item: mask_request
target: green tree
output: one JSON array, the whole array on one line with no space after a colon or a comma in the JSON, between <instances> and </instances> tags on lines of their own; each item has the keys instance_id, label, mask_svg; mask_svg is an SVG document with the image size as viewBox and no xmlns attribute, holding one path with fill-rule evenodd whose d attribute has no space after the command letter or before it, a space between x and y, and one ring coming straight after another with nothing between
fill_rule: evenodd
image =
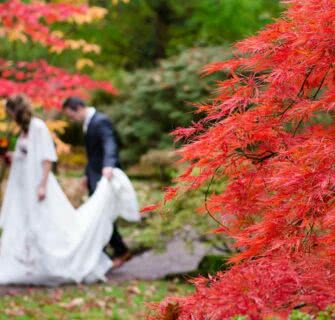
<instances>
[{"instance_id":1,"label":"green tree","mask_svg":"<svg viewBox=\"0 0 335 320\"><path fill-rule=\"evenodd\" d=\"M121 139L123 143L122 160L127 163L135 163L140 156L150 149L170 147L173 143L170 132L180 126L186 126L190 124L193 117L191 112L193 109L191 104L196 101L200 101L209 94L209 85L215 78L201 78L198 71L208 63L227 58L230 54L230 50L225 47L214 47L210 48L197 48L187 50L181 54L161 61L156 68L145 70L141 69L134 72L126 72L121 79L120 93L109 106L103 108L112 118L120 132ZM94 102L97 106L101 105L103 100L98 99Z\"/></svg>"},{"instance_id":2,"label":"green tree","mask_svg":"<svg viewBox=\"0 0 335 320\"><path fill-rule=\"evenodd\" d=\"M104 52L96 61L104 66L109 65L131 69L139 67L149 67L155 65L159 59L171 56L181 52L187 48L198 46L207 46L220 45L244 38L260 29L274 17L278 16L282 9L278 0L199 0L195 1L177 0L132 0L126 4L120 0L117 6L113 6L111 1L94 0L89 3L103 6L109 10L109 14L97 30L93 28L89 31L89 36L104 47ZM87 32L87 27L83 32Z\"/></svg>"}]
</instances>

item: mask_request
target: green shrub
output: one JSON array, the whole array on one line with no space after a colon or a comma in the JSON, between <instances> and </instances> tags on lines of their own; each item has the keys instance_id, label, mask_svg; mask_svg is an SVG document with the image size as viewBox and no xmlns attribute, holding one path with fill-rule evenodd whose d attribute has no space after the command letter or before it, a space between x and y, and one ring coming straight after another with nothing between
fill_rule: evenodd
<instances>
[{"instance_id":1,"label":"green shrub","mask_svg":"<svg viewBox=\"0 0 335 320\"><path fill-rule=\"evenodd\" d=\"M173 201L167 206L162 214L155 212L146 213L137 228L135 228L127 223L125 224L121 221L123 234L131 241L134 248L154 248L158 250L164 250L167 242L176 234L188 241L187 234L195 232L202 240L211 247L217 248L224 254L229 254L231 249L231 242L219 235L213 234L211 231L217 228L218 224L214 221L210 215L206 213L196 213L197 209L202 206L207 192L207 188L201 188L200 190L189 192L187 196L182 197ZM142 180L133 180L134 185L138 196L140 207L146 206L162 200L162 192L165 186L156 181ZM217 181L210 186L211 192L218 192L225 188L227 181Z\"/></svg>"},{"instance_id":2,"label":"green shrub","mask_svg":"<svg viewBox=\"0 0 335 320\"><path fill-rule=\"evenodd\" d=\"M87 161L86 159L86 155L84 149L81 147L72 147L71 152L62 154L59 157L59 166L67 170L79 170L83 171Z\"/></svg>"},{"instance_id":3,"label":"green shrub","mask_svg":"<svg viewBox=\"0 0 335 320\"><path fill-rule=\"evenodd\" d=\"M313 314L313 316L303 312L296 310L292 312L289 318L291 320L310 320L314 319L317 320L330 320L334 319L334 317L333 312L331 308L328 309L320 312L315 316Z\"/></svg>"},{"instance_id":4,"label":"green shrub","mask_svg":"<svg viewBox=\"0 0 335 320\"><path fill-rule=\"evenodd\" d=\"M132 73L123 73L121 81L122 85L119 96L115 98L111 105L102 108L111 116L123 143L122 160L128 164L137 162L141 155L152 149L171 147L172 139L169 133L179 126L188 126L194 118L191 104L203 101L208 97L210 84L216 79L212 77L201 78L199 72L207 63L225 60L230 54L230 50L224 47L213 47L211 48L197 48L188 50L180 55L161 61L157 67L149 70L138 70ZM99 96L95 101L99 108Z\"/></svg>"}]
</instances>

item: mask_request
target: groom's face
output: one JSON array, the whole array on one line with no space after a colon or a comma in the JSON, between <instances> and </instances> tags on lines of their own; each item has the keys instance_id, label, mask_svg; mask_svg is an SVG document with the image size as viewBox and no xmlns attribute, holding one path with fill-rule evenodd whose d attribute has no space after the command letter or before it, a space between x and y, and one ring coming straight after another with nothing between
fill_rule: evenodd
<instances>
[{"instance_id":1,"label":"groom's face","mask_svg":"<svg viewBox=\"0 0 335 320\"><path fill-rule=\"evenodd\" d=\"M69 118L73 121L78 122L82 122L84 120L83 115L83 108L78 108L75 110L70 108L66 108L64 111L64 112L68 118Z\"/></svg>"}]
</instances>

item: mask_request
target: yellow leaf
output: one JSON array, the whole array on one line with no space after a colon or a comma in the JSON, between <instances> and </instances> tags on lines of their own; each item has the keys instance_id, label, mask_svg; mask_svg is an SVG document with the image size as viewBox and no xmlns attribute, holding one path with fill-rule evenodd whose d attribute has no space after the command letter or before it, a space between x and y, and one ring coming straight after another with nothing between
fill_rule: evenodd
<instances>
[{"instance_id":1,"label":"yellow leaf","mask_svg":"<svg viewBox=\"0 0 335 320\"><path fill-rule=\"evenodd\" d=\"M37 100L35 100L31 102L31 105L33 109L38 109L42 108L42 102Z\"/></svg>"},{"instance_id":2,"label":"yellow leaf","mask_svg":"<svg viewBox=\"0 0 335 320\"><path fill-rule=\"evenodd\" d=\"M71 150L71 149L70 145L66 144L61 140L58 137L54 132L53 137L53 139L55 143L57 152L59 154L68 154Z\"/></svg>"},{"instance_id":3,"label":"yellow leaf","mask_svg":"<svg viewBox=\"0 0 335 320\"><path fill-rule=\"evenodd\" d=\"M58 154L67 154L69 153L71 149L70 145L69 145L65 143L57 136L56 132L60 133L60 134L64 133L65 129L68 125L68 122L63 120L57 120L51 119L53 120L45 120L46 124L50 131L52 135L52 137L55 143L56 149ZM1 131L1 126L0 129Z\"/></svg>"},{"instance_id":4,"label":"yellow leaf","mask_svg":"<svg viewBox=\"0 0 335 320\"><path fill-rule=\"evenodd\" d=\"M88 53L92 52L98 54L101 52L101 48L97 45L93 44L85 44L84 46L83 44L82 50L83 48L83 52Z\"/></svg>"},{"instance_id":5,"label":"yellow leaf","mask_svg":"<svg viewBox=\"0 0 335 320\"><path fill-rule=\"evenodd\" d=\"M20 41L24 43L28 42L27 41L27 37L24 34L24 33L17 29L7 30L7 36L10 42L11 41Z\"/></svg>"},{"instance_id":6,"label":"yellow leaf","mask_svg":"<svg viewBox=\"0 0 335 320\"><path fill-rule=\"evenodd\" d=\"M97 45L88 43L82 39L78 40L74 40L70 39L65 42L66 47L70 48L73 50L77 50L81 49L83 52L88 53L94 53L99 54L101 50L101 48Z\"/></svg>"},{"instance_id":7,"label":"yellow leaf","mask_svg":"<svg viewBox=\"0 0 335 320\"><path fill-rule=\"evenodd\" d=\"M0 102L0 120L2 120L6 118L6 111L5 107L6 101L5 99L1 99Z\"/></svg>"},{"instance_id":8,"label":"yellow leaf","mask_svg":"<svg viewBox=\"0 0 335 320\"><path fill-rule=\"evenodd\" d=\"M19 133L20 131L20 130L19 126L15 123L13 122L3 121L1 122L0 123L0 131L2 132L6 132L8 131L15 135Z\"/></svg>"},{"instance_id":9,"label":"yellow leaf","mask_svg":"<svg viewBox=\"0 0 335 320\"><path fill-rule=\"evenodd\" d=\"M49 48L49 52L53 53L57 53L58 54L62 53L64 49L60 47L53 46Z\"/></svg>"},{"instance_id":10,"label":"yellow leaf","mask_svg":"<svg viewBox=\"0 0 335 320\"><path fill-rule=\"evenodd\" d=\"M52 32L51 35L58 38L62 38L64 37L64 33L63 32L59 30L56 30Z\"/></svg>"},{"instance_id":11,"label":"yellow leaf","mask_svg":"<svg viewBox=\"0 0 335 320\"><path fill-rule=\"evenodd\" d=\"M83 303L84 305L85 300L82 298L75 298L69 302L65 303L60 303L59 305L64 308L70 310L71 310L76 307L81 306Z\"/></svg>"},{"instance_id":12,"label":"yellow leaf","mask_svg":"<svg viewBox=\"0 0 335 320\"><path fill-rule=\"evenodd\" d=\"M94 62L92 60L85 58L81 58L83 59L79 59L76 63L76 66L77 70L82 70L84 67L89 66L87 67L92 67L94 66Z\"/></svg>"},{"instance_id":13,"label":"yellow leaf","mask_svg":"<svg viewBox=\"0 0 335 320\"><path fill-rule=\"evenodd\" d=\"M86 0L53 0L50 2L55 3L65 3L70 4L81 5L85 4L88 5L88 1Z\"/></svg>"},{"instance_id":14,"label":"yellow leaf","mask_svg":"<svg viewBox=\"0 0 335 320\"><path fill-rule=\"evenodd\" d=\"M4 37L6 34L5 28L0 27L0 37Z\"/></svg>"},{"instance_id":15,"label":"yellow leaf","mask_svg":"<svg viewBox=\"0 0 335 320\"><path fill-rule=\"evenodd\" d=\"M89 8L89 10L88 15L94 20L99 20L103 18L107 13L108 11L104 8L93 6Z\"/></svg>"},{"instance_id":16,"label":"yellow leaf","mask_svg":"<svg viewBox=\"0 0 335 320\"><path fill-rule=\"evenodd\" d=\"M93 21L102 19L107 13L107 11L105 8L97 7L94 6L89 8L85 14L75 14L70 18L69 19L70 22L73 22L80 25L80 24L89 23L93 22Z\"/></svg>"},{"instance_id":17,"label":"yellow leaf","mask_svg":"<svg viewBox=\"0 0 335 320\"><path fill-rule=\"evenodd\" d=\"M81 46L81 41L79 40L80 41L76 40L67 40L66 43L67 46L72 49L75 50L79 49Z\"/></svg>"},{"instance_id":18,"label":"yellow leaf","mask_svg":"<svg viewBox=\"0 0 335 320\"><path fill-rule=\"evenodd\" d=\"M112 0L112 5L116 6L117 4L118 6L119 1L120 0ZM123 3L128 4L130 1L131 0L122 0Z\"/></svg>"},{"instance_id":19,"label":"yellow leaf","mask_svg":"<svg viewBox=\"0 0 335 320\"><path fill-rule=\"evenodd\" d=\"M68 125L68 122L61 120L46 120L46 123L50 131L55 132L62 133L60 134L64 133L65 129Z\"/></svg>"},{"instance_id":20,"label":"yellow leaf","mask_svg":"<svg viewBox=\"0 0 335 320\"><path fill-rule=\"evenodd\" d=\"M0 122L0 131L2 132L6 132L8 124L5 122Z\"/></svg>"}]
</instances>

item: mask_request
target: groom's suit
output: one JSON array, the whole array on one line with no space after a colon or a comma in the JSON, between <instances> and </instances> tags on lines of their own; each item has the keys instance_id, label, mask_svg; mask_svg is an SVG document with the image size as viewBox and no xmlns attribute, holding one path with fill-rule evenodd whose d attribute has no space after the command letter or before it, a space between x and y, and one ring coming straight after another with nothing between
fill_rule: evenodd
<instances>
[{"instance_id":1,"label":"groom's suit","mask_svg":"<svg viewBox=\"0 0 335 320\"><path fill-rule=\"evenodd\" d=\"M102 113L96 112L91 108L91 115L86 124L86 129L84 123L85 143L88 162L85 173L88 179L89 194L93 194L102 175L102 169L105 167L114 167L121 168L118 151L119 147L116 134L112 124L108 117ZM114 256L120 256L126 253L128 249L124 243L121 236L118 231L115 223L114 225L114 229L110 244L114 250Z\"/></svg>"}]
</instances>

